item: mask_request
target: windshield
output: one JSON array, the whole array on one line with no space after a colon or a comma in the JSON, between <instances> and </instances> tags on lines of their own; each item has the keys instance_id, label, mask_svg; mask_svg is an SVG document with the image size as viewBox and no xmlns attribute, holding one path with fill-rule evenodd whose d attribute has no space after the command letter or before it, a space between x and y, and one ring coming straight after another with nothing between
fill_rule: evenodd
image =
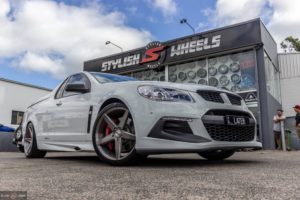
<instances>
[{"instance_id":1,"label":"windshield","mask_svg":"<svg viewBox=\"0 0 300 200\"><path fill-rule=\"evenodd\" d=\"M98 82L102 83L117 82L133 81L137 81L137 79L131 77L118 75L104 73L100 73L92 72L90 73L96 78Z\"/></svg>"}]
</instances>

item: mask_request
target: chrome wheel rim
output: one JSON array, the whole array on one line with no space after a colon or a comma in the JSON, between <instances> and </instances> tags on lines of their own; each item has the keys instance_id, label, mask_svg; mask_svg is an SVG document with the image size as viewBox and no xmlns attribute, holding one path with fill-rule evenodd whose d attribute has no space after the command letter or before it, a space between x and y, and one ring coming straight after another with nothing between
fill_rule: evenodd
<instances>
[{"instance_id":1,"label":"chrome wheel rim","mask_svg":"<svg viewBox=\"0 0 300 200\"><path fill-rule=\"evenodd\" d=\"M30 152L32 148L33 140L33 128L30 126L29 126L25 134L24 139L24 147L25 153L27 156Z\"/></svg>"},{"instance_id":2,"label":"chrome wheel rim","mask_svg":"<svg viewBox=\"0 0 300 200\"><path fill-rule=\"evenodd\" d=\"M127 108L120 107L116 107L110 109L104 113L100 118L96 127L96 141L97 147L100 153L106 158L112 160L122 160L128 157L134 150L136 138L134 130L134 126L132 118L130 113Z\"/></svg>"}]
</instances>

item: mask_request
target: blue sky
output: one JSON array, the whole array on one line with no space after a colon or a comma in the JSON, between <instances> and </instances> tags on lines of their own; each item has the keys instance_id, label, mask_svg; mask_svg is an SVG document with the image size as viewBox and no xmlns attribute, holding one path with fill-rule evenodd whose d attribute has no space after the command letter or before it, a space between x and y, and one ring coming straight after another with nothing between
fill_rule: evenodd
<instances>
[{"instance_id":1,"label":"blue sky","mask_svg":"<svg viewBox=\"0 0 300 200\"><path fill-rule=\"evenodd\" d=\"M300 14L295 8L299 1L289 0L285 1L275 0L154 0L102 0L86 1L78 0L26 1L0 0L0 7L0 45L0 77L50 88L54 88L66 75L82 70L83 61L89 59L103 56L118 52L118 49L104 45L106 40L110 40L121 45L126 50L143 46L153 40L164 41L192 34L192 30L178 22L182 18L187 18L189 22L198 32L255 18L260 16L278 42L288 35L300 36L299 24Z\"/></svg>"}]
</instances>

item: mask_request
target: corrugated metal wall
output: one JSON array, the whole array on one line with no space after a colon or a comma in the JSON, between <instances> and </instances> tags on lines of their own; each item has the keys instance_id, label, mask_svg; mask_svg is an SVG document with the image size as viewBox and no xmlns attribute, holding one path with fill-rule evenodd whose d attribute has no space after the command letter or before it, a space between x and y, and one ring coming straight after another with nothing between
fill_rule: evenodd
<instances>
[{"instance_id":1,"label":"corrugated metal wall","mask_svg":"<svg viewBox=\"0 0 300 200\"><path fill-rule=\"evenodd\" d=\"M281 79L291 78L296 77L300 77L300 53L287 53L285 54L278 54L279 67L281 72Z\"/></svg>"},{"instance_id":2,"label":"corrugated metal wall","mask_svg":"<svg viewBox=\"0 0 300 200\"><path fill-rule=\"evenodd\" d=\"M281 85L282 106L285 113L286 117L291 117L295 115L295 113L293 109L293 105L300 104L300 86L299 88L300 82L300 53L288 53L286 54L278 54L279 66L281 73L280 72L281 81L280 79Z\"/></svg>"}]
</instances>

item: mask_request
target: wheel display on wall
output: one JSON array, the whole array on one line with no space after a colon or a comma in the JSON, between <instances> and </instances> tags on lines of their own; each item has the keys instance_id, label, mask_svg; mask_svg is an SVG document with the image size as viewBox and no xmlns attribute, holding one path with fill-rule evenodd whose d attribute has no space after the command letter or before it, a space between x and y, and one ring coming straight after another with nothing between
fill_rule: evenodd
<instances>
[{"instance_id":1,"label":"wheel display on wall","mask_svg":"<svg viewBox=\"0 0 300 200\"><path fill-rule=\"evenodd\" d=\"M215 76L217 73L217 69L214 67L209 67L208 70L209 75L211 76Z\"/></svg>"},{"instance_id":2,"label":"wheel display on wall","mask_svg":"<svg viewBox=\"0 0 300 200\"><path fill-rule=\"evenodd\" d=\"M201 68L197 71L197 76L201 78L203 78L207 76L207 71L205 69Z\"/></svg>"},{"instance_id":3,"label":"wheel display on wall","mask_svg":"<svg viewBox=\"0 0 300 200\"><path fill-rule=\"evenodd\" d=\"M177 66L172 66L168 68L169 72L174 72L172 73L176 72L177 68Z\"/></svg>"},{"instance_id":4,"label":"wheel display on wall","mask_svg":"<svg viewBox=\"0 0 300 200\"><path fill-rule=\"evenodd\" d=\"M237 53L235 54L230 55L231 60L236 61L240 60L239 59L239 54Z\"/></svg>"},{"instance_id":5,"label":"wheel display on wall","mask_svg":"<svg viewBox=\"0 0 300 200\"><path fill-rule=\"evenodd\" d=\"M169 77L169 81L174 82L178 81L177 80L177 75L175 74L170 74Z\"/></svg>"},{"instance_id":6,"label":"wheel display on wall","mask_svg":"<svg viewBox=\"0 0 300 200\"><path fill-rule=\"evenodd\" d=\"M206 65L206 60L201 60L196 63L201 67L205 67Z\"/></svg>"},{"instance_id":7,"label":"wheel display on wall","mask_svg":"<svg viewBox=\"0 0 300 200\"><path fill-rule=\"evenodd\" d=\"M187 75L189 79L194 79L196 77L196 73L194 71L191 71L187 72Z\"/></svg>"},{"instance_id":8,"label":"wheel display on wall","mask_svg":"<svg viewBox=\"0 0 300 200\"><path fill-rule=\"evenodd\" d=\"M233 62L235 63L230 64L230 71L234 72L234 73L239 71L240 70L240 66L237 62Z\"/></svg>"},{"instance_id":9,"label":"wheel display on wall","mask_svg":"<svg viewBox=\"0 0 300 200\"><path fill-rule=\"evenodd\" d=\"M207 85L207 80L205 79L200 79L198 82L198 84L205 85Z\"/></svg>"},{"instance_id":10,"label":"wheel display on wall","mask_svg":"<svg viewBox=\"0 0 300 200\"><path fill-rule=\"evenodd\" d=\"M149 70L145 71L144 70L144 74L146 77L150 77L151 75L151 71Z\"/></svg>"},{"instance_id":11,"label":"wheel display on wall","mask_svg":"<svg viewBox=\"0 0 300 200\"><path fill-rule=\"evenodd\" d=\"M159 71L155 70L151 71L153 72L153 75L158 75L159 73Z\"/></svg>"},{"instance_id":12,"label":"wheel display on wall","mask_svg":"<svg viewBox=\"0 0 300 200\"><path fill-rule=\"evenodd\" d=\"M208 60L208 64L211 66L213 66L217 63L217 59L216 58L212 58Z\"/></svg>"},{"instance_id":13,"label":"wheel display on wall","mask_svg":"<svg viewBox=\"0 0 300 200\"><path fill-rule=\"evenodd\" d=\"M224 63L226 63L228 60L228 56L223 56L218 58L219 62Z\"/></svg>"},{"instance_id":14,"label":"wheel display on wall","mask_svg":"<svg viewBox=\"0 0 300 200\"><path fill-rule=\"evenodd\" d=\"M221 86L227 86L229 83L230 82L227 76L224 75L219 78L219 82Z\"/></svg>"},{"instance_id":15,"label":"wheel display on wall","mask_svg":"<svg viewBox=\"0 0 300 200\"><path fill-rule=\"evenodd\" d=\"M178 75L179 80L183 81L186 80L187 76L185 72L179 72Z\"/></svg>"},{"instance_id":16,"label":"wheel display on wall","mask_svg":"<svg viewBox=\"0 0 300 200\"><path fill-rule=\"evenodd\" d=\"M232 83L237 84L239 84L241 81L241 76L238 74L233 74L232 73L231 78Z\"/></svg>"},{"instance_id":17,"label":"wheel display on wall","mask_svg":"<svg viewBox=\"0 0 300 200\"><path fill-rule=\"evenodd\" d=\"M142 78L143 74L142 72L136 72L135 75L138 79Z\"/></svg>"},{"instance_id":18,"label":"wheel display on wall","mask_svg":"<svg viewBox=\"0 0 300 200\"><path fill-rule=\"evenodd\" d=\"M231 87L231 91L236 92L237 91L241 91L241 90L240 86L236 85L235 85Z\"/></svg>"},{"instance_id":19,"label":"wheel display on wall","mask_svg":"<svg viewBox=\"0 0 300 200\"><path fill-rule=\"evenodd\" d=\"M209 82L208 80L210 86L212 86L217 87L219 83L218 81L219 80L213 77L209 78Z\"/></svg>"},{"instance_id":20,"label":"wheel display on wall","mask_svg":"<svg viewBox=\"0 0 300 200\"><path fill-rule=\"evenodd\" d=\"M229 69L229 67L227 65L223 64L221 65L220 65L218 69L219 73L224 74L228 73Z\"/></svg>"},{"instance_id":21,"label":"wheel display on wall","mask_svg":"<svg viewBox=\"0 0 300 200\"><path fill-rule=\"evenodd\" d=\"M159 79L159 81L165 81L165 76L161 76Z\"/></svg>"},{"instance_id":22,"label":"wheel display on wall","mask_svg":"<svg viewBox=\"0 0 300 200\"><path fill-rule=\"evenodd\" d=\"M193 69L196 65L196 63L195 62L192 62L184 64L186 65L186 67Z\"/></svg>"}]
</instances>

